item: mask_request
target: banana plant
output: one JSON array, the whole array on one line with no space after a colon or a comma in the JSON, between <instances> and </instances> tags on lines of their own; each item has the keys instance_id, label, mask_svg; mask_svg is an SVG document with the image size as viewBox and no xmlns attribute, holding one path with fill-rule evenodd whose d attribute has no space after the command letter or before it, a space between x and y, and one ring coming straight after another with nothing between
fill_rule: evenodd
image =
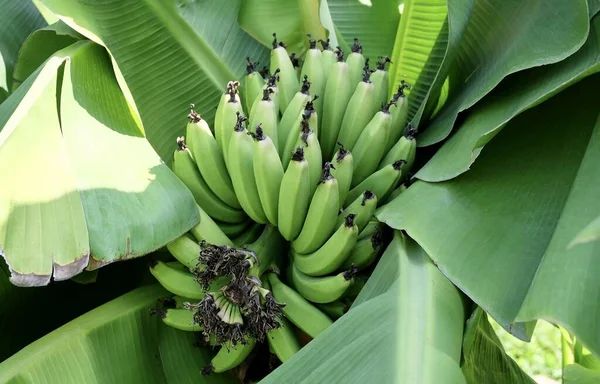
<instances>
[{"instance_id":1,"label":"banana plant","mask_svg":"<svg viewBox=\"0 0 600 384\"><path fill-rule=\"evenodd\" d=\"M17 25L0 31L0 51L6 74L0 80L0 142L0 252L7 264L1 284L42 285L87 273L114 262L150 254L202 223L192 194L170 169L177 138L184 135L190 103L205 123L215 125L215 111L227 83L237 80L244 95L246 56L268 68L274 32L296 56L307 60L313 47L305 34L336 47L347 56L359 52L355 38L361 41L363 58L389 57L386 101L400 90L418 150L410 181L375 212L377 219L393 229L393 237L349 311L269 374L247 369L270 351L257 348L240 368L224 374L199 375L217 352L206 346L194 348L194 333L170 329L148 311L168 292L139 280L139 288L102 305L17 351L29 338L2 352L15 355L0 363L0 382L81 382L93 377L96 382L235 382L391 382L430 383L534 382L506 353L487 320L489 315L516 337L529 341L537 319L545 319L562 328L565 359L563 378L566 383L597 382L600 340L595 319L600 311L598 252L600 205L595 197L600 186L598 115L594 92L600 84L600 3L596 1L444 0L345 0L123 1L41 0L16 2L3 17ZM109 269L129 261L100 269L98 279ZM59 317L55 326L74 317ZM1 307L0 319L11 314Z\"/></svg>"}]
</instances>

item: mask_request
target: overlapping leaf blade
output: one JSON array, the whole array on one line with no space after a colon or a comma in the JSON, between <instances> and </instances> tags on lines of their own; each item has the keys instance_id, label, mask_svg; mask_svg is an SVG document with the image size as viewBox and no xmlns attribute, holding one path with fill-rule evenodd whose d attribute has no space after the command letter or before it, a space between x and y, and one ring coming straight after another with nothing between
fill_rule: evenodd
<instances>
[{"instance_id":1,"label":"overlapping leaf blade","mask_svg":"<svg viewBox=\"0 0 600 384\"><path fill-rule=\"evenodd\" d=\"M593 353L600 354L600 337L595 330L600 312L600 284L598 280L597 241L568 249L568 244L580 230L597 216L600 207L596 192L600 186L597 164L600 158L600 125L593 95L600 84L600 77L594 74L538 106L516 117L488 146L470 172L450 181L439 183L417 182L378 213L379 219L398 229L404 229L419 242L447 276L470 297L508 329L516 321L526 321L543 318L563 325L578 337Z\"/></svg>"}]
</instances>

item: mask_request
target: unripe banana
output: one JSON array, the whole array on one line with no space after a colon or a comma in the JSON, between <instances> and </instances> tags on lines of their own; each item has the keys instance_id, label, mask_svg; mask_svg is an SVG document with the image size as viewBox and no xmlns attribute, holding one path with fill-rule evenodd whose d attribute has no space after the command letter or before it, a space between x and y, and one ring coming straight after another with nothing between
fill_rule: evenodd
<instances>
[{"instance_id":1,"label":"unripe banana","mask_svg":"<svg viewBox=\"0 0 600 384\"><path fill-rule=\"evenodd\" d=\"M337 141L341 143L354 154L353 148L360 135L375 113L377 108L373 109L375 96L374 87L370 80L370 71L365 67L364 77L358 84L347 105L342 122Z\"/></svg>"},{"instance_id":2,"label":"unripe banana","mask_svg":"<svg viewBox=\"0 0 600 384\"><path fill-rule=\"evenodd\" d=\"M227 204L234 208L241 208L240 204L233 190L232 184L223 156L213 135L206 121L201 118L192 108L186 130L188 145L202 177L213 192L222 200Z\"/></svg>"},{"instance_id":3,"label":"unripe banana","mask_svg":"<svg viewBox=\"0 0 600 384\"><path fill-rule=\"evenodd\" d=\"M297 75L293 65L290 59L284 43L277 41L276 33L273 33L274 41L273 39L270 61L270 70L273 74L276 69L280 69L279 94L279 108L282 114L283 113L299 88L300 88Z\"/></svg>"},{"instance_id":4,"label":"unripe banana","mask_svg":"<svg viewBox=\"0 0 600 384\"><path fill-rule=\"evenodd\" d=\"M328 81L329 73L332 66L337 60L337 56L331 48L330 45L330 41L329 37L326 41L320 40L318 41L322 46L322 61L324 76L325 83Z\"/></svg>"},{"instance_id":5,"label":"unripe banana","mask_svg":"<svg viewBox=\"0 0 600 384\"><path fill-rule=\"evenodd\" d=\"M301 73L301 78L305 78L305 75L311 83L311 95L316 95L320 97L315 103L315 109L317 112L317 116L322 117L322 111L325 88L326 85L325 72L323 64L322 52L316 47L316 42L309 33L309 49L306 53Z\"/></svg>"},{"instance_id":6,"label":"unripe banana","mask_svg":"<svg viewBox=\"0 0 600 384\"><path fill-rule=\"evenodd\" d=\"M402 159L406 161L401 167L402 173L401 181L407 176L414 162L416 153L417 143L414 135L416 132L409 124L405 133L383 158L376 169L381 169L386 166L393 163L396 159Z\"/></svg>"},{"instance_id":7,"label":"unripe banana","mask_svg":"<svg viewBox=\"0 0 600 384\"><path fill-rule=\"evenodd\" d=\"M294 264L300 271L308 275L315 276L322 276L335 271L343 264L350 254L357 243L358 233L358 228L354 222L354 215L349 213L346 217L344 222L328 240L317 250L309 254L294 254Z\"/></svg>"},{"instance_id":8,"label":"unripe banana","mask_svg":"<svg viewBox=\"0 0 600 384\"><path fill-rule=\"evenodd\" d=\"M267 80L261 91L252 104L250 111L252 110L255 104L263 98L264 91L268 88L271 88L273 92L269 95L275 105L277 110L280 110L280 100L279 89L278 84L280 80L279 74L280 72L279 68L273 72L273 75L267 76Z\"/></svg>"},{"instance_id":9,"label":"unripe banana","mask_svg":"<svg viewBox=\"0 0 600 384\"><path fill-rule=\"evenodd\" d=\"M186 269L180 269L169 266L168 264L161 261L156 261L150 265L150 271L153 275L163 287L173 294L187 297L193 299L200 300L204 297L205 293L200 284L195 280L195 276Z\"/></svg>"},{"instance_id":10,"label":"unripe banana","mask_svg":"<svg viewBox=\"0 0 600 384\"><path fill-rule=\"evenodd\" d=\"M233 223L238 223L244 221L247 217L245 213L241 210L237 210L226 204L216 196L203 179L198 169L191 153L184 141L183 137L177 138L178 147L175 151L172 166L172 170L190 191L198 204L212 217L224 222Z\"/></svg>"},{"instance_id":11,"label":"unripe banana","mask_svg":"<svg viewBox=\"0 0 600 384\"><path fill-rule=\"evenodd\" d=\"M361 240L365 238L370 237L383 227L383 224L377 220L378 219L372 218L368 223L363 230L359 232L358 240Z\"/></svg>"},{"instance_id":12,"label":"unripe banana","mask_svg":"<svg viewBox=\"0 0 600 384\"><path fill-rule=\"evenodd\" d=\"M278 219L278 227L282 235L286 240L290 241L296 238L302 229L310 201L310 186L309 167L304 155L304 151L302 147L298 147L294 153L282 179L279 198Z\"/></svg>"},{"instance_id":13,"label":"unripe banana","mask_svg":"<svg viewBox=\"0 0 600 384\"><path fill-rule=\"evenodd\" d=\"M238 114L238 121L234 130L230 143L228 157L228 166L233 184L233 187L243 209L255 222L263 224L268 222L261 204L255 180L253 167L254 153L254 143L247 130L244 128L243 123L246 119L242 116Z\"/></svg>"},{"instance_id":14,"label":"unripe banana","mask_svg":"<svg viewBox=\"0 0 600 384\"><path fill-rule=\"evenodd\" d=\"M249 114L253 103L262 93L262 89L265 84L265 81L262 75L256 70L256 66L259 62L252 62L250 58L251 57L247 57L247 68L246 66L247 73L244 84L244 98L243 100L245 103L247 114ZM232 128L235 124L235 120L231 126Z\"/></svg>"},{"instance_id":15,"label":"unripe banana","mask_svg":"<svg viewBox=\"0 0 600 384\"><path fill-rule=\"evenodd\" d=\"M351 268L347 271L332 276L320 277L315 277L307 275L298 270L294 263L291 264L292 271L291 273L294 286L301 295L308 300L315 303L329 303L337 300L343 296L346 291L353 283L353 278L356 273L356 268Z\"/></svg>"},{"instance_id":16,"label":"unripe banana","mask_svg":"<svg viewBox=\"0 0 600 384\"><path fill-rule=\"evenodd\" d=\"M370 266L374 262L378 255L382 245L381 231L375 231L377 232L370 237L364 238L357 242L355 247L351 252L349 256L342 265L340 269L347 269L353 266L361 270Z\"/></svg>"},{"instance_id":17,"label":"unripe banana","mask_svg":"<svg viewBox=\"0 0 600 384\"><path fill-rule=\"evenodd\" d=\"M194 311L189 309L179 308L169 308L163 311L157 311L163 322L167 325L179 330L190 332L199 332L203 330L201 326L195 322L194 317Z\"/></svg>"},{"instance_id":18,"label":"unripe banana","mask_svg":"<svg viewBox=\"0 0 600 384\"><path fill-rule=\"evenodd\" d=\"M403 91L406 89L410 89L410 85L407 84L403 79L396 94L394 94L391 101L390 112L392 116L392 122L390 131L390 135L387 142L385 153L388 153L404 133L407 124L408 114L408 102Z\"/></svg>"},{"instance_id":19,"label":"unripe banana","mask_svg":"<svg viewBox=\"0 0 600 384\"><path fill-rule=\"evenodd\" d=\"M294 95L294 97L283 114L278 127L278 139L279 143L278 146L281 157L286 147L286 143L290 134L293 130L293 128L298 122L308 101L310 100L309 91L311 84L306 78L303 81L301 90Z\"/></svg>"},{"instance_id":20,"label":"unripe banana","mask_svg":"<svg viewBox=\"0 0 600 384\"><path fill-rule=\"evenodd\" d=\"M279 156L278 152L271 138L265 135L261 127L258 127L254 136L255 144L255 152L253 168L260 201L266 216L270 223L276 226L278 221L278 214L279 194L284 172Z\"/></svg>"},{"instance_id":21,"label":"unripe banana","mask_svg":"<svg viewBox=\"0 0 600 384\"><path fill-rule=\"evenodd\" d=\"M227 158L227 152L230 138L237 120L237 112L243 113L242 104L238 92L239 83L237 81L233 82L229 82L227 88L226 93L222 95L221 100L217 108L215 119L215 137L219 148L224 158ZM260 78L260 75L256 72L255 77Z\"/></svg>"},{"instance_id":22,"label":"unripe banana","mask_svg":"<svg viewBox=\"0 0 600 384\"><path fill-rule=\"evenodd\" d=\"M345 204L349 204L358 198L363 193L368 190L374 193L377 197L379 201L384 201L395 186L400 178L401 174L401 165L406 161L402 160L398 160L392 164L388 165L369 176L362 182L351 190L348 194L346 198Z\"/></svg>"},{"instance_id":23,"label":"unripe banana","mask_svg":"<svg viewBox=\"0 0 600 384\"><path fill-rule=\"evenodd\" d=\"M355 89L363 77L363 69L367 61L362 54L362 47L359 40L356 38L354 38L354 42L351 48L351 52L348 56L346 60L348 64L350 71L350 81L351 89ZM348 145L345 142L344 145Z\"/></svg>"},{"instance_id":24,"label":"unripe banana","mask_svg":"<svg viewBox=\"0 0 600 384\"><path fill-rule=\"evenodd\" d=\"M300 350L301 346L290 323L284 318L282 318L280 327L273 329L267 333L266 337L270 348L279 359L281 362L285 362L291 358L296 353Z\"/></svg>"},{"instance_id":25,"label":"unripe banana","mask_svg":"<svg viewBox=\"0 0 600 384\"><path fill-rule=\"evenodd\" d=\"M232 239L235 245L239 247L252 243L258 239L263 231L265 226L262 224L254 223L248 227L245 231Z\"/></svg>"},{"instance_id":26,"label":"unripe banana","mask_svg":"<svg viewBox=\"0 0 600 384\"><path fill-rule=\"evenodd\" d=\"M323 111L319 133L319 139L323 153L324 158L330 159L333 154L344 116L348 103L353 94L354 90L351 86L350 77L350 70L347 63L343 61L343 54L339 46L335 52L337 61L331 65L325 89L325 96L323 102Z\"/></svg>"},{"instance_id":27,"label":"unripe banana","mask_svg":"<svg viewBox=\"0 0 600 384\"><path fill-rule=\"evenodd\" d=\"M231 342L225 343L220 349L219 351L211 361L211 364L202 370L202 374L206 375L212 372L219 373L227 371L236 367L242 363L254 349L256 342L254 339L247 339L245 344L239 343L232 347Z\"/></svg>"},{"instance_id":28,"label":"unripe banana","mask_svg":"<svg viewBox=\"0 0 600 384\"><path fill-rule=\"evenodd\" d=\"M342 300L346 303L351 305L355 298L359 295L361 291L364 287L368 280L371 275L363 273L362 274L358 274L354 276L354 281L350 288L343 294Z\"/></svg>"},{"instance_id":29,"label":"unripe banana","mask_svg":"<svg viewBox=\"0 0 600 384\"><path fill-rule=\"evenodd\" d=\"M330 174L331 163L327 162L323 168L323 173L310 204L302 230L298 236L292 243L293 248L295 252L305 254L313 252L322 246L336 228L337 217L337 213L339 209L339 196L337 180Z\"/></svg>"},{"instance_id":30,"label":"unripe banana","mask_svg":"<svg viewBox=\"0 0 600 384\"><path fill-rule=\"evenodd\" d=\"M331 318L336 320L344 315L349 309L349 305L340 300L335 301L330 303L322 304L316 304L317 307Z\"/></svg>"},{"instance_id":31,"label":"unripe banana","mask_svg":"<svg viewBox=\"0 0 600 384\"><path fill-rule=\"evenodd\" d=\"M197 205L197 208L199 212L200 220L199 224L191 228L190 231L197 241L201 241L204 240L211 244L220 246L224 245L233 246L233 242L227 236L212 219L201 207Z\"/></svg>"},{"instance_id":32,"label":"unripe banana","mask_svg":"<svg viewBox=\"0 0 600 384\"><path fill-rule=\"evenodd\" d=\"M388 111L389 105L384 105L381 111L377 112L361 133L352 151L354 166L351 187L356 186L375 171L383 155L391 124L391 116Z\"/></svg>"},{"instance_id":33,"label":"unripe banana","mask_svg":"<svg viewBox=\"0 0 600 384\"><path fill-rule=\"evenodd\" d=\"M331 173L338 181L339 200L340 208L343 206L346 196L350 189L354 167L352 154L340 144L340 147L333 157L332 162L333 165Z\"/></svg>"},{"instance_id":34,"label":"unripe banana","mask_svg":"<svg viewBox=\"0 0 600 384\"><path fill-rule=\"evenodd\" d=\"M366 190L360 195L349 205L344 210L338 217L337 222L338 226L342 224L347 216L351 214L355 215L354 220L359 232L362 232L372 218L377 206L378 200L377 196L369 190Z\"/></svg>"},{"instance_id":35,"label":"unripe banana","mask_svg":"<svg viewBox=\"0 0 600 384\"><path fill-rule=\"evenodd\" d=\"M298 79L301 79L301 75L300 77L301 72L302 64L301 66L300 60L296 54L297 53L292 52L289 56L290 60L291 61Z\"/></svg>"},{"instance_id":36,"label":"unripe banana","mask_svg":"<svg viewBox=\"0 0 600 384\"><path fill-rule=\"evenodd\" d=\"M233 223L215 222L226 236L227 235L230 239L234 237L238 236L244 232L248 227L254 222L250 219L239 223Z\"/></svg>"},{"instance_id":37,"label":"unripe banana","mask_svg":"<svg viewBox=\"0 0 600 384\"><path fill-rule=\"evenodd\" d=\"M194 269L199 262L200 252L200 247L198 242L191 239L184 235L178 238L172 242L166 245L167 248L172 255L183 265L184 265L190 269Z\"/></svg>"},{"instance_id":38,"label":"unripe banana","mask_svg":"<svg viewBox=\"0 0 600 384\"><path fill-rule=\"evenodd\" d=\"M276 148L278 145L278 120L279 112L270 96L273 92L272 88L266 88L263 92L263 97L254 105L250 115L250 123L249 128L252 132L256 132L256 127L260 126L265 134L271 138Z\"/></svg>"},{"instance_id":39,"label":"unripe banana","mask_svg":"<svg viewBox=\"0 0 600 384\"><path fill-rule=\"evenodd\" d=\"M309 166L310 190L310 196L313 195L322 176L322 152L315 132L311 128L309 124L310 119L301 121L302 130L296 143L296 148L299 146L304 149L304 154Z\"/></svg>"},{"instance_id":40,"label":"unripe banana","mask_svg":"<svg viewBox=\"0 0 600 384\"><path fill-rule=\"evenodd\" d=\"M389 79L389 75L385 67L386 64L391 62L390 58L386 56L384 57L380 56L378 61L376 70L372 73L370 79L373 84L375 91L375 97L374 99L377 105L385 104L387 102L388 94Z\"/></svg>"},{"instance_id":41,"label":"unripe banana","mask_svg":"<svg viewBox=\"0 0 600 384\"><path fill-rule=\"evenodd\" d=\"M316 337L333 323L328 317L293 289L281 282L278 276L274 273L270 273L266 276L271 285L271 290L276 300L281 303L286 303L282 310L286 317L296 326L312 338Z\"/></svg>"},{"instance_id":42,"label":"unripe banana","mask_svg":"<svg viewBox=\"0 0 600 384\"><path fill-rule=\"evenodd\" d=\"M287 165L288 165L292 154L299 145L304 144L301 139L303 131L311 130L316 132L312 127L318 125L315 118L312 117L316 112L314 109L314 99L307 101L303 112L300 116L294 123L291 129L287 134L288 135L284 149L281 156L284 169L287 169ZM319 165L320 170L321 165Z\"/></svg>"}]
</instances>

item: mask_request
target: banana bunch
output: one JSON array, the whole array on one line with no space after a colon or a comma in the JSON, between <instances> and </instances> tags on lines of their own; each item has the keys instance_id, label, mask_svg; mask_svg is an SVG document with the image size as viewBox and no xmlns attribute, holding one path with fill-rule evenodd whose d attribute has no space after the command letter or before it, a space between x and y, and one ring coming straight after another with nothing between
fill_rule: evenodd
<instances>
[{"instance_id":1,"label":"banana bunch","mask_svg":"<svg viewBox=\"0 0 600 384\"><path fill-rule=\"evenodd\" d=\"M299 332L313 339L346 312L369 276L369 270L386 245L385 227L374 218L376 208L406 190L405 182L415 159L416 147L415 131L408 123L408 106L404 92L410 86L403 82L389 100L388 57L379 57L374 69L369 68L369 59L363 56L361 43L356 38L347 59L339 47L332 51L328 41L320 40L323 50L309 34L309 48L300 62L274 34L269 66L259 73L257 63L248 58L242 98L240 82L230 80L220 98L213 128L191 107L185 137L178 137L172 169L194 196L200 213L200 223L188 233L166 245L176 262L153 262L150 270L159 282L174 295L159 309L152 310L167 324L183 331L202 332L206 343L221 347L204 373L227 371L242 363L259 342L266 340L272 353L284 363L300 349Z\"/></svg>"}]
</instances>

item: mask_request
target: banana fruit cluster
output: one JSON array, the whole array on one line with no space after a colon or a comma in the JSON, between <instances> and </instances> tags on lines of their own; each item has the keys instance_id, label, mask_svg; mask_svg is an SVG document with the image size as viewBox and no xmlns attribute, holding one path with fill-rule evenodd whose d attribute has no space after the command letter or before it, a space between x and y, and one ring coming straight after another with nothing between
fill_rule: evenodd
<instances>
[{"instance_id":1,"label":"banana fruit cluster","mask_svg":"<svg viewBox=\"0 0 600 384\"><path fill-rule=\"evenodd\" d=\"M191 107L185 137L178 138L172 169L195 197L201 217L200 223L187 234L166 246L177 262L153 262L150 270L159 282L175 296L153 311L168 325L184 331L202 332L207 343L221 348L203 373L227 371L242 363L258 343L266 339L272 352L284 363L301 348L298 333L314 338L345 312L368 278L368 271L384 247L384 226L373 217L376 208L401 193L415 158L416 147L415 132L407 122L408 108L404 92L409 86L402 82L396 93L388 100L389 77L386 68L390 58L380 57L374 69L369 69L369 59L363 56L360 42L356 39L346 60L340 48L332 50L328 41L321 41L322 50L309 35L309 48L300 67L295 54L290 55L275 34L269 67L259 72L249 57L243 88L238 81L229 81L217 107L213 128Z\"/></svg>"}]
</instances>

